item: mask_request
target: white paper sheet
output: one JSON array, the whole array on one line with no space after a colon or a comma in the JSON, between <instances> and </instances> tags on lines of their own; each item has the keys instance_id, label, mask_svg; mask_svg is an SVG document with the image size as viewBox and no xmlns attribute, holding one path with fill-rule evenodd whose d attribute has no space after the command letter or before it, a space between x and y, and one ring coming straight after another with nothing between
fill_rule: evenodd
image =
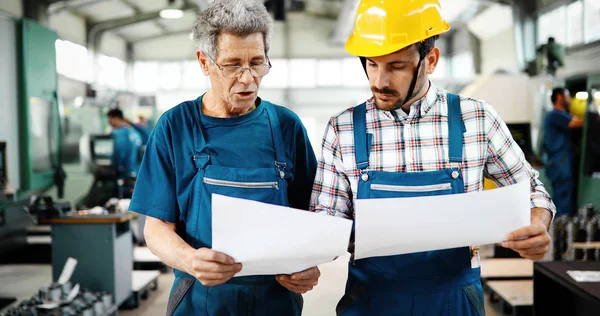
<instances>
[{"instance_id":1,"label":"white paper sheet","mask_svg":"<svg viewBox=\"0 0 600 316\"><path fill-rule=\"evenodd\" d=\"M574 270L570 270L566 273L570 276L577 282L600 282L600 271L584 271Z\"/></svg>"},{"instance_id":2,"label":"white paper sheet","mask_svg":"<svg viewBox=\"0 0 600 316\"><path fill-rule=\"evenodd\" d=\"M213 249L231 256L237 262L242 263L242 270L235 276L290 274L302 271L315 266L332 261L339 256L346 255L351 230L352 222L345 219L279 206L213 194L212 199L212 217Z\"/></svg>"},{"instance_id":3,"label":"white paper sheet","mask_svg":"<svg viewBox=\"0 0 600 316\"><path fill-rule=\"evenodd\" d=\"M507 234L517 229L530 225L530 215L531 211L529 182L525 181L514 185L481 192L439 196L404 198L355 200L356 220L355 259L402 254L467 246L489 244L504 241Z\"/></svg>"}]
</instances>

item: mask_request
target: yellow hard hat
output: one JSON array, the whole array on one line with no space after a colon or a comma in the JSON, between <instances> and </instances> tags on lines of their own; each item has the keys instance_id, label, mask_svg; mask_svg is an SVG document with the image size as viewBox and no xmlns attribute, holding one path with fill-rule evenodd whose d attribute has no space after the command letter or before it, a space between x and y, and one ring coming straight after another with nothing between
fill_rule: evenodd
<instances>
[{"instance_id":1,"label":"yellow hard hat","mask_svg":"<svg viewBox=\"0 0 600 316\"><path fill-rule=\"evenodd\" d=\"M353 33L346 42L346 50L353 55L367 57L383 56L395 52L413 44L420 42L430 37L447 32L451 27L442 14L441 6L438 0L361 0L357 11L355 25Z\"/></svg>"}]
</instances>

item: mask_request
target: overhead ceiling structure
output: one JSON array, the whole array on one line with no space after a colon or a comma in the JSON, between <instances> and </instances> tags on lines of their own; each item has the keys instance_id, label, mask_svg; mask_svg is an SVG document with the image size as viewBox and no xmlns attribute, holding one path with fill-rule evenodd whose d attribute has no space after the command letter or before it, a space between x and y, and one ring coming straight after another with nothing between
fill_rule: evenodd
<instances>
[{"instance_id":1,"label":"overhead ceiling structure","mask_svg":"<svg viewBox=\"0 0 600 316\"><path fill-rule=\"evenodd\" d=\"M507 5L509 0L440 0L444 16L450 23L454 29L468 25L474 19L481 13L493 6L502 6L499 4ZM321 5L326 2L338 2L338 6L328 6L325 8L330 8L335 7L340 8L337 14L337 23L336 28L332 34L331 43L342 45L350 35L352 31L356 13L360 0L307 0L307 12L311 8L321 8Z\"/></svg>"},{"instance_id":2,"label":"overhead ceiling structure","mask_svg":"<svg viewBox=\"0 0 600 316\"><path fill-rule=\"evenodd\" d=\"M50 4L48 11L50 15L67 11L85 19L87 24L87 38L88 46L93 49L98 46L102 34L109 32L116 35L133 44L151 41L170 36L178 36L190 34L194 22L198 13L205 9L214 0L44 0ZM300 12L331 21L335 21L335 28L323 31L330 33L330 43L334 45L343 45L352 31L355 15L359 0L262 0L267 8L272 12L276 21L286 21L286 14L290 12ZM485 11L489 14L506 14L506 8L493 11L487 10L493 7L498 7L500 3L505 5L517 0L440 0L446 17L455 29L468 26L480 14ZM165 9L171 9L180 10L176 19L165 19ZM482 27L470 27L478 37ZM485 20L479 19L476 25L480 25ZM540 0L522 0L534 3Z\"/></svg>"}]
</instances>

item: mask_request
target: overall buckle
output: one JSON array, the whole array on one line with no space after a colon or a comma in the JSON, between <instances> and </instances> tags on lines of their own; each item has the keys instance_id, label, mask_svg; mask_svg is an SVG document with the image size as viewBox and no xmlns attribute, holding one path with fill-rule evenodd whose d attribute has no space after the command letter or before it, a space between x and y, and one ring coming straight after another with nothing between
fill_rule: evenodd
<instances>
[{"instance_id":1,"label":"overall buckle","mask_svg":"<svg viewBox=\"0 0 600 316\"><path fill-rule=\"evenodd\" d=\"M281 179L282 177L282 180L285 176L286 163L285 162L281 162L275 161L275 164L279 172L278 172Z\"/></svg>"}]
</instances>

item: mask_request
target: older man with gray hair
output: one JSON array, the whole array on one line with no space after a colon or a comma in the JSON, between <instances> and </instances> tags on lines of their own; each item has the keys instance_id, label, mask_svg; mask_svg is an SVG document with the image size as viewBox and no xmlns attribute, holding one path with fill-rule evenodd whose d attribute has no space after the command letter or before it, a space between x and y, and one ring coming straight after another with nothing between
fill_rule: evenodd
<instances>
[{"instance_id":1,"label":"older man with gray hair","mask_svg":"<svg viewBox=\"0 0 600 316\"><path fill-rule=\"evenodd\" d=\"M297 115L282 107L259 99L258 90L262 78L269 72L271 65L268 56L273 21L262 3L253 1L216 0L200 15L193 30L198 49L196 55L203 73L210 78L211 88L195 100L183 102L165 113L158 122L149 140L132 199L130 209L147 216L145 235L148 248L165 263L175 269L175 280L167 308L167 315L301 315L303 301L301 295L316 286L320 273L317 267L292 275L234 277L243 267L228 255L212 250L211 197L213 193L308 210L312 184L316 170L316 159L305 129Z\"/></svg>"}]
</instances>

